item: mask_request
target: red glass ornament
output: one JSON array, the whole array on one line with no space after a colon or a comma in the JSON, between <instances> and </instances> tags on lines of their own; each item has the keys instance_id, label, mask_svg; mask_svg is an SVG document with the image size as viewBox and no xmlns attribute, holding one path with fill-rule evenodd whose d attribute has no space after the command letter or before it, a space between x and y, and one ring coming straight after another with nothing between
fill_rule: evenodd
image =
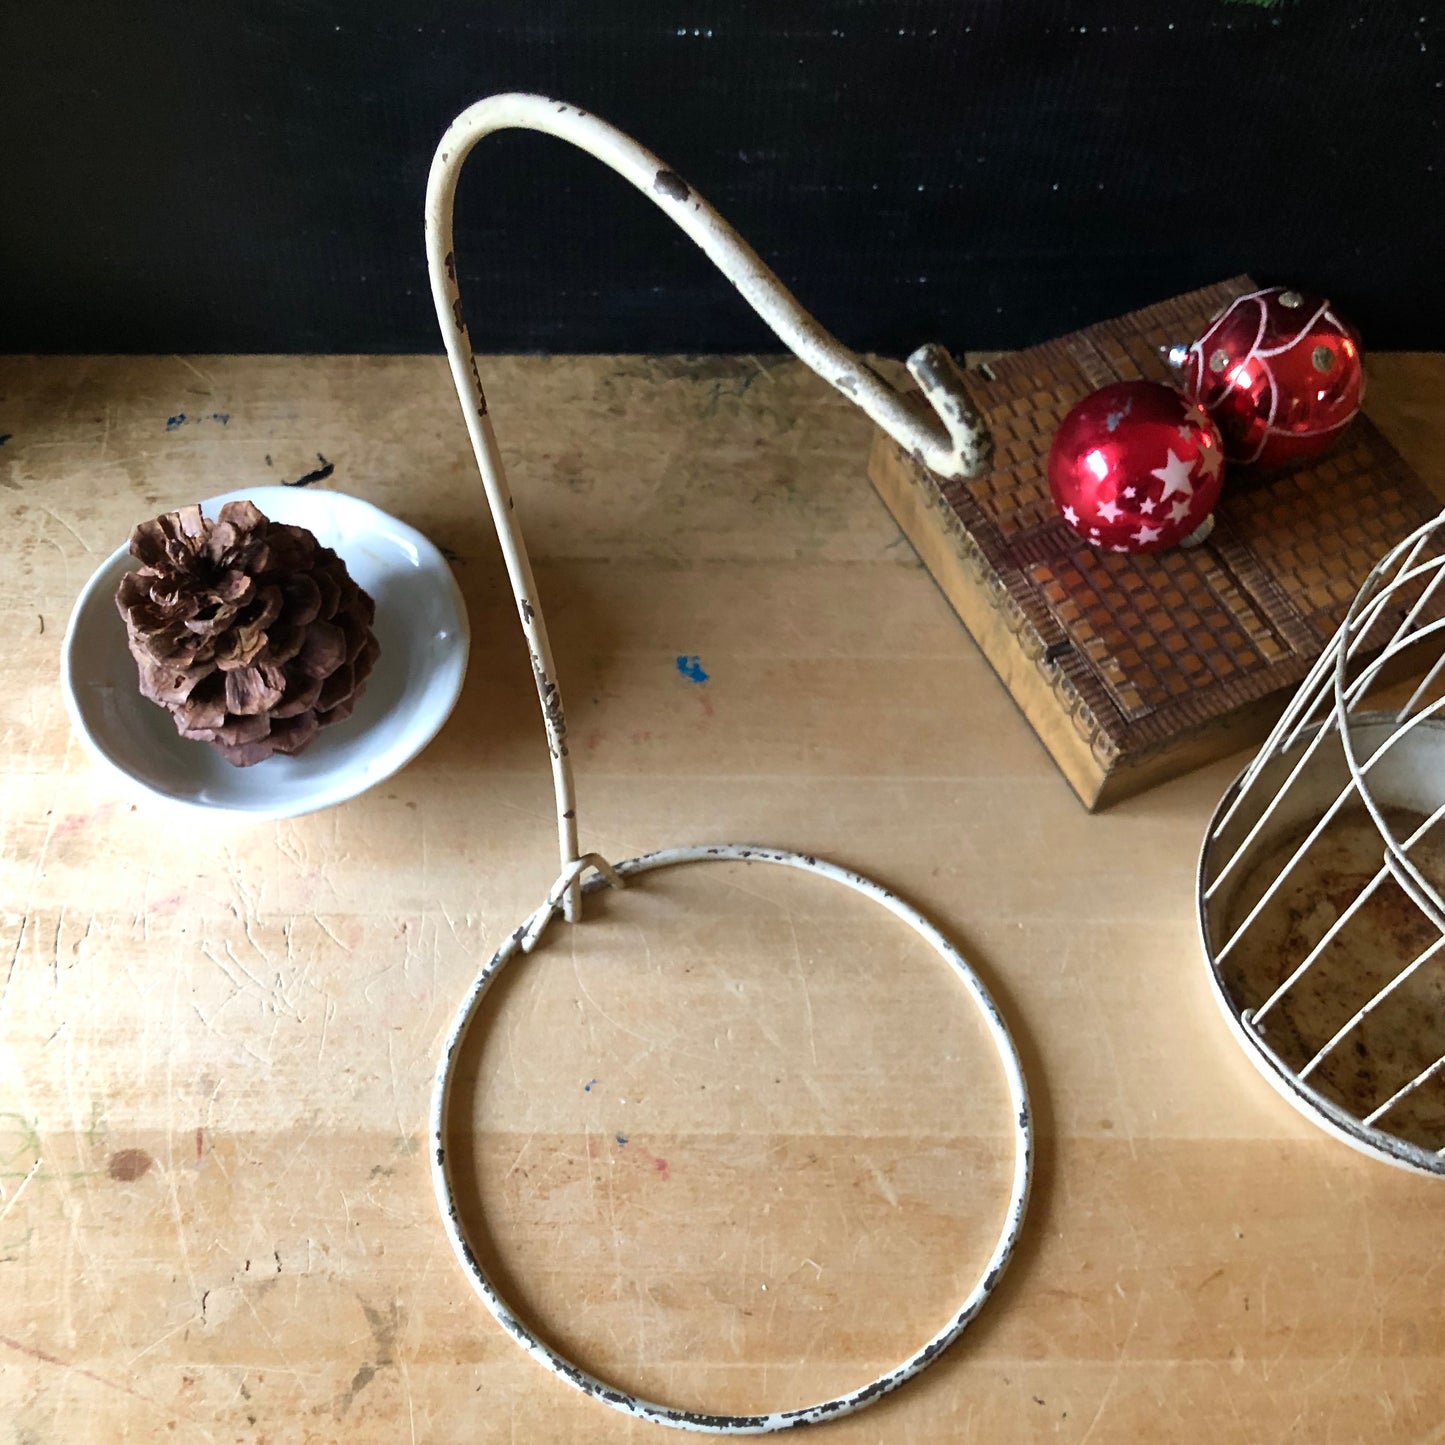
<instances>
[{"instance_id":1,"label":"red glass ornament","mask_svg":"<svg viewBox=\"0 0 1445 1445\"><path fill-rule=\"evenodd\" d=\"M1359 411L1365 388L1362 351L1357 333L1334 313L1325 298L1275 286L1235 300L1188 349L1183 359L1183 389L1208 411L1222 433L1227 461L1271 469L1302 461L1325 452Z\"/></svg>"},{"instance_id":2,"label":"red glass ornament","mask_svg":"<svg viewBox=\"0 0 1445 1445\"><path fill-rule=\"evenodd\" d=\"M1209 521L1222 488L1224 456L1218 430L1200 407L1167 386L1143 380L1118 382L1104 387L1077 404L1062 421L1049 452L1048 476L1051 492L1066 522L1084 539L1103 549L1119 552L1151 552L1179 545Z\"/></svg>"}]
</instances>

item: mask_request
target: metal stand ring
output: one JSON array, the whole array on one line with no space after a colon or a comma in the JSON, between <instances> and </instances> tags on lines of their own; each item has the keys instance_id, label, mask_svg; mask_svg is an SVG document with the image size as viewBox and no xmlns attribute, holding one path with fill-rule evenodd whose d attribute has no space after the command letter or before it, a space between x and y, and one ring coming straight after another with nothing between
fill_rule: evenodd
<instances>
[{"instance_id":1,"label":"metal stand ring","mask_svg":"<svg viewBox=\"0 0 1445 1445\"><path fill-rule=\"evenodd\" d=\"M470 1026L485 995L507 962L523 949L525 938L536 939L535 914L508 937L474 982L449 1031L434 1086L431 1121L433 1183L448 1237L474 1288L492 1315L529 1355L576 1388L627 1415L702 1433L741 1435L764 1434L848 1415L884 1396L925 1368L963 1332L994 1288L1011 1257L1026 1211L1032 1172L1033 1132L1021 1062L1007 1027L986 988L956 948L916 910L872 880L812 855L741 844L666 849L621 862L614 869L622 880L656 869L693 862L732 861L771 863L821 875L879 903L932 946L961 979L983 1020L1004 1071L1014 1123L1015 1153L1013 1175L1004 1225L981 1275L946 1326L899 1365L865 1386L813 1405L765 1414L733 1415L689 1411L642 1399L603 1381L576 1366L539 1338L511 1309L491 1282L465 1235L456 1202L447 1151L449 1112L457 1063ZM606 876L593 876L582 887L584 895L609 885ZM556 913L560 899L552 896L539 912Z\"/></svg>"}]
</instances>

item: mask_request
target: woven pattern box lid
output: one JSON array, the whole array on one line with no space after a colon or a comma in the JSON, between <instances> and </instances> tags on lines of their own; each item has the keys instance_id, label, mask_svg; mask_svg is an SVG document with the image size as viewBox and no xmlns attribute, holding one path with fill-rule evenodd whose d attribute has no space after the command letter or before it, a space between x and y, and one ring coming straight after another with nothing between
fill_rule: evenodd
<instances>
[{"instance_id":1,"label":"woven pattern box lid","mask_svg":"<svg viewBox=\"0 0 1445 1445\"><path fill-rule=\"evenodd\" d=\"M1257 288L1243 276L1068 335L969 372L970 389L987 418L996 442L995 468L971 482L938 478L879 433L869 470L873 483L1083 801L1095 808L1259 739L1333 633L1367 572L1389 547L1440 511L1440 503L1367 418L1357 418L1333 452L1306 468L1269 479L1230 473L1209 542L1195 548L1139 556L1095 551L1067 527L1051 502L1046 476L1047 451L1063 414L1092 390L1119 379L1170 379L1160 348L1193 339L1230 300Z\"/></svg>"}]
</instances>

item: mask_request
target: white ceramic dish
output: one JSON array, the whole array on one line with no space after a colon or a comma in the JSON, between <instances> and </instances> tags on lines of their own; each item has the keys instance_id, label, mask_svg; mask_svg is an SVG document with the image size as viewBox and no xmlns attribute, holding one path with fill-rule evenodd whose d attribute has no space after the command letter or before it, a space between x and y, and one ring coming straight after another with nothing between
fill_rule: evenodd
<instances>
[{"instance_id":1,"label":"white ceramic dish","mask_svg":"<svg viewBox=\"0 0 1445 1445\"><path fill-rule=\"evenodd\" d=\"M434 545L417 531L364 501L333 491L261 486L232 492L201 503L210 518L229 500L250 499L273 521L305 526L342 557L355 581L374 598L380 657L351 718L327 728L299 757L276 756L249 768L234 768L207 745L180 738L167 712L141 696L114 595L122 575L136 564L123 544L95 571L77 599L62 646L62 685L74 728L91 756L133 788L177 807L271 819L296 816L349 799L393 774L419 753L445 722L460 695L470 645L466 606L448 564Z\"/></svg>"}]
</instances>

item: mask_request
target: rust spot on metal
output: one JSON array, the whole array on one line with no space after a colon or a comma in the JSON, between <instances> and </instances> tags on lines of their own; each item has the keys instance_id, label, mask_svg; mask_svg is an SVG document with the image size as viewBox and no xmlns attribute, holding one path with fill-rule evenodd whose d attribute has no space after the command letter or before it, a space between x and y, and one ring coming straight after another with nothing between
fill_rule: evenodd
<instances>
[{"instance_id":1,"label":"rust spot on metal","mask_svg":"<svg viewBox=\"0 0 1445 1445\"><path fill-rule=\"evenodd\" d=\"M558 686L534 661L534 674L555 755L560 758L568 755L566 719Z\"/></svg>"},{"instance_id":2,"label":"rust spot on metal","mask_svg":"<svg viewBox=\"0 0 1445 1445\"><path fill-rule=\"evenodd\" d=\"M680 175L671 170L663 169L656 173L653 188L658 193L678 202L686 201L691 193L690 188Z\"/></svg>"}]
</instances>

